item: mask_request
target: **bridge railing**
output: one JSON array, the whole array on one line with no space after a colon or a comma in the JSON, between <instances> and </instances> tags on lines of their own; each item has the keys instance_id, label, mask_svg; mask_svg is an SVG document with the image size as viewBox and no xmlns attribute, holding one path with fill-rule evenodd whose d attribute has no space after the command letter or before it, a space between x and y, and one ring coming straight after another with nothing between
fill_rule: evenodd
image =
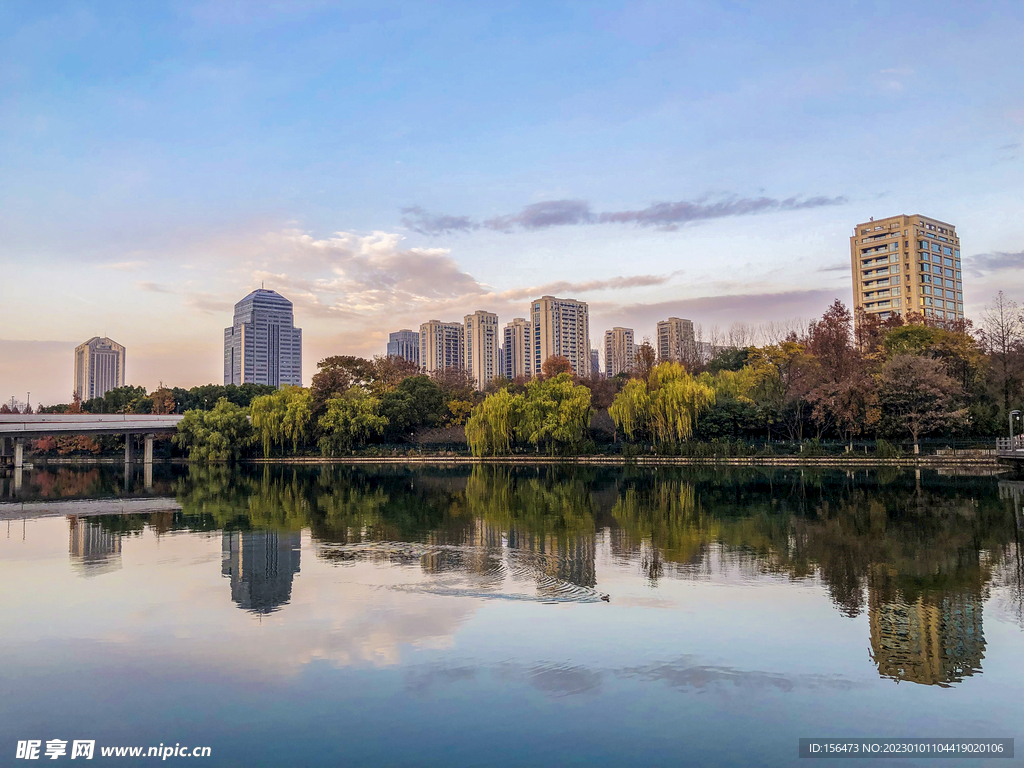
<instances>
[{"instance_id":1,"label":"bridge railing","mask_svg":"<svg viewBox=\"0 0 1024 768\"><path fill-rule=\"evenodd\" d=\"M1018 435L1011 438L996 438L996 450L1002 452L1012 452L1024 450L1024 435Z\"/></svg>"}]
</instances>

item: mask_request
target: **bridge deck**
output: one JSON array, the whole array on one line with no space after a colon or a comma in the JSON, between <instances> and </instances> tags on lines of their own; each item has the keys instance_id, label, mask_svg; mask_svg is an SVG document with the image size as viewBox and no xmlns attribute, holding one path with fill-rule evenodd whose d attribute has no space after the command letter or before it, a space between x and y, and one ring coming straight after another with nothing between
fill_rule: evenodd
<instances>
[{"instance_id":1,"label":"bridge deck","mask_svg":"<svg viewBox=\"0 0 1024 768\"><path fill-rule=\"evenodd\" d=\"M16 438L35 439L46 436L77 434L132 434L174 432L184 416L180 415L122 414L52 414L22 415L0 415L0 438Z\"/></svg>"}]
</instances>

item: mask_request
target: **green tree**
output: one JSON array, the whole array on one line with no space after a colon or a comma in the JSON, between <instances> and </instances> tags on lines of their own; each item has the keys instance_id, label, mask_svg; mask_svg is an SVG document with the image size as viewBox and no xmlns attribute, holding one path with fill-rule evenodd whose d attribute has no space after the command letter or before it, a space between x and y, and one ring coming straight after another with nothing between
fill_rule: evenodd
<instances>
[{"instance_id":1,"label":"green tree","mask_svg":"<svg viewBox=\"0 0 1024 768\"><path fill-rule=\"evenodd\" d=\"M466 437L472 452L476 456L508 454L514 443L527 398L521 394L512 394L505 388L487 397L474 408L465 426Z\"/></svg>"},{"instance_id":2,"label":"green tree","mask_svg":"<svg viewBox=\"0 0 1024 768\"><path fill-rule=\"evenodd\" d=\"M312 397L309 391L299 387L286 386L268 395L256 397L251 404L252 425L262 447L264 457L268 456L273 446L283 446L290 441L294 450L298 450L299 445L308 439L312 418Z\"/></svg>"},{"instance_id":3,"label":"green tree","mask_svg":"<svg viewBox=\"0 0 1024 768\"><path fill-rule=\"evenodd\" d=\"M622 429L628 439L649 438L664 444L677 444L691 438L699 416L715 404L716 396L712 376L707 375L697 378L690 375L682 364L675 362L666 362L653 366L646 380L632 379L620 390L608 412L618 428Z\"/></svg>"},{"instance_id":4,"label":"green tree","mask_svg":"<svg viewBox=\"0 0 1024 768\"><path fill-rule=\"evenodd\" d=\"M388 427L386 433L390 438L395 438L421 426L434 426L440 423L446 408L442 391L431 379L423 375L418 375L403 379L397 388L381 396L380 413L388 419Z\"/></svg>"},{"instance_id":5,"label":"green tree","mask_svg":"<svg viewBox=\"0 0 1024 768\"><path fill-rule=\"evenodd\" d=\"M517 428L517 438L522 442L532 443L538 448L544 446L552 450L579 447L585 438L590 421L590 406L591 392L586 386L574 384L570 373L562 373L550 379L532 381L528 384L522 415Z\"/></svg>"},{"instance_id":6,"label":"green tree","mask_svg":"<svg viewBox=\"0 0 1024 768\"><path fill-rule=\"evenodd\" d=\"M284 436L292 442L293 451L297 451L300 445L308 440L310 428L312 421L312 395L308 389L296 387L286 387L281 391L285 392L286 405L283 423Z\"/></svg>"},{"instance_id":7,"label":"green tree","mask_svg":"<svg viewBox=\"0 0 1024 768\"><path fill-rule=\"evenodd\" d=\"M766 417L764 425L769 438L774 415L781 418L791 440L802 440L805 418L809 415L807 396L812 384L817 362L806 350L803 344L790 340L761 348L750 347L747 365L760 376L760 384L756 399Z\"/></svg>"},{"instance_id":8,"label":"green tree","mask_svg":"<svg viewBox=\"0 0 1024 768\"><path fill-rule=\"evenodd\" d=\"M657 441L668 444L677 444L686 440L692 435L699 414L708 410L715 402L716 394L713 388L689 375L682 364L674 362L658 364L651 370L649 381L653 390L652 401L652 430Z\"/></svg>"},{"instance_id":9,"label":"green tree","mask_svg":"<svg viewBox=\"0 0 1024 768\"><path fill-rule=\"evenodd\" d=\"M615 397L608 411L617 429L622 429L629 441L649 436L652 417L652 404L647 382L640 379L630 379Z\"/></svg>"},{"instance_id":10,"label":"green tree","mask_svg":"<svg viewBox=\"0 0 1024 768\"><path fill-rule=\"evenodd\" d=\"M190 459L194 461L230 461L239 459L253 442L253 431L245 409L235 405L222 398L211 411L191 410L185 413L173 438L175 444L188 451Z\"/></svg>"},{"instance_id":11,"label":"green tree","mask_svg":"<svg viewBox=\"0 0 1024 768\"><path fill-rule=\"evenodd\" d=\"M131 413L151 413L153 404L144 387L129 385L108 390L102 397L89 400L82 403L82 409L88 413L116 414Z\"/></svg>"},{"instance_id":12,"label":"green tree","mask_svg":"<svg viewBox=\"0 0 1024 768\"><path fill-rule=\"evenodd\" d=\"M321 434L319 444L322 454L329 456L336 456L358 444L380 435L388 425L388 419L379 412L380 400L358 388L352 388L342 397L330 398L325 405L325 412L319 419L318 424Z\"/></svg>"}]
</instances>

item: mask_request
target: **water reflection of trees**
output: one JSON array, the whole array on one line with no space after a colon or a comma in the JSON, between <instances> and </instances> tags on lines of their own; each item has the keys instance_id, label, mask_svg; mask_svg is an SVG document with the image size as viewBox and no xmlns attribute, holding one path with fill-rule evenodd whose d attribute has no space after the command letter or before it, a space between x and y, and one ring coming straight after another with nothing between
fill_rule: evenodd
<instances>
[{"instance_id":1,"label":"water reflection of trees","mask_svg":"<svg viewBox=\"0 0 1024 768\"><path fill-rule=\"evenodd\" d=\"M625 489L614 511L629 544L639 551L645 541L681 574L692 573L695 565L706 564L713 548L728 555L720 562L757 565L758 570L798 579L818 575L839 609L848 616L869 614L872 656L882 676L940 686L956 682L980 669L985 647L981 608L997 565L1019 562L1013 511L993 495L990 483L909 480L908 476L888 476L883 484L834 473L786 473L709 479L690 473L681 477L641 478ZM663 562L647 574L655 579L666 570Z\"/></svg>"},{"instance_id":2,"label":"water reflection of trees","mask_svg":"<svg viewBox=\"0 0 1024 768\"><path fill-rule=\"evenodd\" d=\"M872 658L885 678L948 685L979 669L985 649L981 606L994 586L1000 588L1015 615L1022 617L1018 537L1013 498L1000 499L991 479L887 471L883 473L788 470L541 468L487 465L453 468L357 467L264 466L248 472L216 466L191 468L174 482L182 513L148 518L158 529L310 531L317 557L340 564L371 560L415 566L432 575L474 574L483 589L508 577L535 580L539 592L555 594L567 584L589 589L598 584L597 553L605 545L616 562L636 565L653 583L664 578L705 578L717 569L749 578L819 579L842 614L869 616ZM107 529L137 530L146 518L106 520Z\"/></svg>"}]
</instances>

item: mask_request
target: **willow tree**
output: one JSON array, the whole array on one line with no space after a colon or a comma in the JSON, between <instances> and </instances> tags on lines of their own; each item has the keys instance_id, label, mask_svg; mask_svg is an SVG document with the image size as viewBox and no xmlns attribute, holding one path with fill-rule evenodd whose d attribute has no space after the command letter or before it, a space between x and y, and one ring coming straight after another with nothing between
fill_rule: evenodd
<instances>
[{"instance_id":1,"label":"willow tree","mask_svg":"<svg viewBox=\"0 0 1024 768\"><path fill-rule=\"evenodd\" d=\"M300 443L304 442L308 439L312 420L312 397L309 390L297 387L286 386L268 395L254 398L250 406L252 425L262 446L264 457L268 456L273 446L283 446L288 442L292 443L293 450L297 450Z\"/></svg>"},{"instance_id":2,"label":"willow tree","mask_svg":"<svg viewBox=\"0 0 1024 768\"><path fill-rule=\"evenodd\" d=\"M514 442L526 399L523 395L513 395L505 388L485 398L474 408L465 426L466 437L472 452L476 456L503 454L509 453Z\"/></svg>"},{"instance_id":3,"label":"willow tree","mask_svg":"<svg viewBox=\"0 0 1024 768\"><path fill-rule=\"evenodd\" d=\"M389 423L387 418L380 414L380 400L357 387L353 387L344 396L328 399L325 404L326 412L317 421L322 435L318 444L323 454L333 456L373 437L381 435Z\"/></svg>"},{"instance_id":4,"label":"willow tree","mask_svg":"<svg viewBox=\"0 0 1024 768\"><path fill-rule=\"evenodd\" d=\"M178 426L178 430L173 439L176 444L188 450L190 460L216 462L238 460L253 441L252 428L247 418L246 409L232 404L222 397L211 411L191 410L187 411Z\"/></svg>"},{"instance_id":5,"label":"willow tree","mask_svg":"<svg viewBox=\"0 0 1024 768\"><path fill-rule=\"evenodd\" d=\"M622 429L628 439L632 441L648 427L651 419L651 399L647 383L640 379L630 379L616 396L608 411L617 429Z\"/></svg>"},{"instance_id":6,"label":"willow tree","mask_svg":"<svg viewBox=\"0 0 1024 768\"><path fill-rule=\"evenodd\" d=\"M672 379L665 382L656 390L652 399L652 431L659 442L672 444L685 441L692 435L698 415L710 409L715 403L715 391L710 387L697 381L688 374L684 378Z\"/></svg>"},{"instance_id":7,"label":"willow tree","mask_svg":"<svg viewBox=\"0 0 1024 768\"><path fill-rule=\"evenodd\" d=\"M577 447L582 443L589 427L591 393L589 388L575 384L569 374L561 373L553 378L544 380L533 380L528 385L520 420L517 425L516 436L521 442L534 444L538 449L543 445L553 450L557 447Z\"/></svg>"},{"instance_id":8,"label":"willow tree","mask_svg":"<svg viewBox=\"0 0 1024 768\"><path fill-rule=\"evenodd\" d=\"M257 438L260 442L264 458L268 456L273 445L283 443L284 427L284 418L286 410L286 403L280 390L271 394L254 398L250 406L251 422Z\"/></svg>"},{"instance_id":9,"label":"willow tree","mask_svg":"<svg viewBox=\"0 0 1024 768\"><path fill-rule=\"evenodd\" d=\"M710 382L693 378L680 363L666 362L653 367L647 379L632 379L616 397L608 411L617 428L621 428L630 441L639 435L646 435L662 443L676 443L684 441L692 435L698 416L715 404L715 390Z\"/></svg>"}]
</instances>

